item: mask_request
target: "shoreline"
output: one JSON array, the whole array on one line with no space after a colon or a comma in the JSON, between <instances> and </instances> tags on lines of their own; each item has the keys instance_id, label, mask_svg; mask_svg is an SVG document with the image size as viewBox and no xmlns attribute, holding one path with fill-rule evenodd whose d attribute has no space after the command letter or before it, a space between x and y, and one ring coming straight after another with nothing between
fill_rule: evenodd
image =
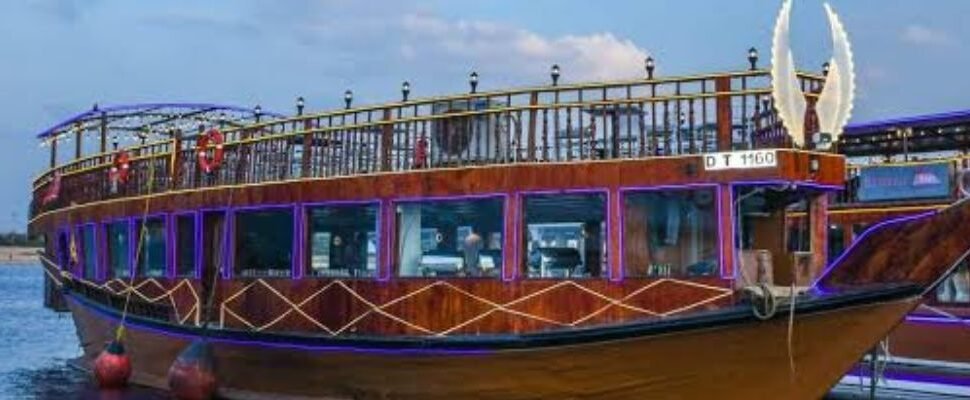
<instances>
[{"instance_id":1,"label":"shoreline","mask_svg":"<svg viewBox=\"0 0 970 400\"><path fill-rule=\"evenodd\" d=\"M37 247L13 246L0 246L0 265L18 265L35 263L39 262L39 258L36 252L42 249Z\"/></svg>"}]
</instances>

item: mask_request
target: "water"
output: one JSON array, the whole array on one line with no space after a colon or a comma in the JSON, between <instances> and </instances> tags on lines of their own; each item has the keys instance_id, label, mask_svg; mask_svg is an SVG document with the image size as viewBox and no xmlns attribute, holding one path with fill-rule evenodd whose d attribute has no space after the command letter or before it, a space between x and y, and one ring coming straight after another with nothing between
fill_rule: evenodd
<instances>
[{"instance_id":1,"label":"water","mask_svg":"<svg viewBox=\"0 0 970 400\"><path fill-rule=\"evenodd\" d=\"M69 314L59 314L43 308L43 274L40 264L32 265L0 265L0 399L112 399L123 400L168 398L162 392L141 388L132 388L117 392L102 392L95 388L88 374L68 366L67 361L81 355L74 326Z\"/></svg>"}]
</instances>

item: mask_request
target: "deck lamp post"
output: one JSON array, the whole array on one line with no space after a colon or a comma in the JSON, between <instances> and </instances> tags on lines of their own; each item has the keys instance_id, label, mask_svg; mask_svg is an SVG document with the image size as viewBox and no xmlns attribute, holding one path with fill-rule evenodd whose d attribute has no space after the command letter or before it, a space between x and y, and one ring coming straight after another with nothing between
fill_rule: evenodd
<instances>
[{"instance_id":1,"label":"deck lamp post","mask_svg":"<svg viewBox=\"0 0 970 400\"><path fill-rule=\"evenodd\" d=\"M260 105L256 105L253 110L254 114L255 122L258 123L260 122L262 111L262 109Z\"/></svg>"},{"instance_id":2,"label":"deck lamp post","mask_svg":"<svg viewBox=\"0 0 970 400\"><path fill-rule=\"evenodd\" d=\"M653 58L648 56L645 60L645 67L647 74L647 78L651 80L653 79L654 70L655 68L655 62Z\"/></svg>"},{"instance_id":3,"label":"deck lamp post","mask_svg":"<svg viewBox=\"0 0 970 400\"><path fill-rule=\"evenodd\" d=\"M755 70L757 69L758 53L757 49L753 47L751 47L748 51L748 60L750 64L750 70L754 71Z\"/></svg>"},{"instance_id":4,"label":"deck lamp post","mask_svg":"<svg viewBox=\"0 0 970 400\"><path fill-rule=\"evenodd\" d=\"M297 98L296 103L297 114L298 116L302 116L304 111L305 102L304 98L301 96Z\"/></svg>"},{"instance_id":5,"label":"deck lamp post","mask_svg":"<svg viewBox=\"0 0 970 400\"><path fill-rule=\"evenodd\" d=\"M410 91L410 84L407 80L402 83L401 89L402 95L402 101L407 103L409 95Z\"/></svg>"},{"instance_id":6,"label":"deck lamp post","mask_svg":"<svg viewBox=\"0 0 970 400\"><path fill-rule=\"evenodd\" d=\"M558 80L560 76L560 69L558 65L554 64L551 68L550 74L552 81L552 86L557 86L558 84Z\"/></svg>"},{"instance_id":7,"label":"deck lamp post","mask_svg":"<svg viewBox=\"0 0 970 400\"><path fill-rule=\"evenodd\" d=\"M478 81L479 77L477 73L473 71L469 76L469 80L470 88L471 89L470 93L474 94L477 90Z\"/></svg>"},{"instance_id":8,"label":"deck lamp post","mask_svg":"<svg viewBox=\"0 0 970 400\"><path fill-rule=\"evenodd\" d=\"M830 70L830 63L828 62L826 62L822 64L822 72L824 76L827 76Z\"/></svg>"},{"instance_id":9,"label":"deck lamp post","mask_svg":"<svg viewBox=\"0 0 970 400\"><path fill-rule=\"evenodd\" d=\"M353 92L349 89L347 89L344 94L345 108L346 109L350 109L352 103L353 97Z\"/></svg>"}]
</instances>

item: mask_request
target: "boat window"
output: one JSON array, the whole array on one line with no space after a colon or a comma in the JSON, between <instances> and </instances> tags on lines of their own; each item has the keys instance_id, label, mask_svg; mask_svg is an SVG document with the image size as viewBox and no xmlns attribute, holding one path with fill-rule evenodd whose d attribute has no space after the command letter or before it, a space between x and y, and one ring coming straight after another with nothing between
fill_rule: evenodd
<instances>
[{"instance_id":1,"label":"boat window","mask_svg":"<svg viewBox=\"0 0 970 400\"><path fill-rule=\"evenodd\" d=\"M174 249L175 261L175 272L177 277L191 277L196 275L196 254L197 250L196 245L196 215L192 214L184 214L175 216L175 245Z\"/></svg>"},{"instance_id":2,"label":"boat window","mask_svg":"<svg viewBox=\"0 0 970 400\"><path fill-rule=\"evenodd\" d=\"M294 236L294 216L291 208L280 208L255 211L241 211L236 213L233 222L235 237L235 257L233 261L235 274L240 277L291 277Z\"/></svg>"},{"instance_id":3,"label":"boat window","mask_svg":"<svg viewBox=\"0 0 970 400\"><path fill-rule=\"evenodd\" d=\"M377 217L380 207L376 204L359 205L312 206L307 208L309 258L307 264L306 275L316 277L373 277L377 275L379 245L377 231Z\"/></svg>"},{"instance_id":4,"label":"boat window","mask_svg":"<svg viewBox=\"0 0 970 400\"><path fill-rule=\"evenodd\" d=\"M829 226L828 235L828 263L830 263L839 257L845 250L845 236L849 234L841 225L833 224Z\"/></svg>"},{"instance_id":5,"label":"boat window","mask_svg":"<svg viewBox=\"0 0 970 400\"><path fill-rule=\"evenodd\" d=\"M639 277L695 276L719 276L718 249L718 237L715 190L711 188L703 189L652 191L624 194L623 243L624 276Z\"/></svg>"},{"instance_id":6,"label":"boat window","mask_svg":"<svg viewBox=\"0 0 970 400\"><path fill-rule=\"evenodd\" d=\"M97 278L98 260L98 253L96 237L96 225L91 224L83 225L79 230L80 234L82 263L83 267L83 278L89 280L94 280Z\"/></svg>"},{"instance_id":7,"label":"boat window","mask_svg":"<svg viewBox=\"0 0 970 400\"><path fill-rule=\"evenodd\" d=\"M407 202L396 204L397 258L399 262L399 276L406 277L497 277L501 275L503 252L502 239L504 224L503 197L490 198Z\"/></svg>"},{"instance_id":8,"label":"boat window","mask_svg":"<svg viewBox=\"0 0 970 400\"><path fill-rule=\"evenodd\" d=\"M107 229L108 267L109 278L125 278L130 277L129 259L131 248L130 228L128 220L108 224Z\"/></svg>"},{"instance_id":9,"label":"boat window","mask_svg":"<svg viewBox=\"0 0 970 400\"><path fill-rule=\"evenodd\" d=\"M606 193L559 193L557 194L535 194L523 196L523 218L524 230L523 237L525 253L524 258L523 275L530 278L567 278L600 277L605 276L606 256Z\"/></svg>"},{"instance_id":10,"label":"boat window","mask_svg":"<svg viewBox=\"0 0 970 400\"><path fill-rule=\"evenodd\" d=\"M137 276L142 277L152 277L156 278L165 276L166 264L166 239L164 218L158 217L153 217L147 219L144 223L140 220L136 222L134 234L135 248L135 256L137 259Z\"/></svg>"},{"instance_id":11,"label":"boat window","mask_svg":"<svg viewBox=\"0 0 970 400\"><path fill-rule=\"evenodd\" d=\"M970 304L970 262L965 261L936 287L936 302L943 304Z\"/></svg>"}]
</instances>

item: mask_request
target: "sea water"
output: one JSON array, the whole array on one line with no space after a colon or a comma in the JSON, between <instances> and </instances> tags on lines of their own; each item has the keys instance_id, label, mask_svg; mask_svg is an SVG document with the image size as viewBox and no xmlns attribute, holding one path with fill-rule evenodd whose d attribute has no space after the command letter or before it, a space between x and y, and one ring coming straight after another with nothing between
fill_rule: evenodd
<instances>
[{"instance_id":1,"label":"sea water","mask_svg":"<svg viewBox=\"0 0 970 400\"><path fill-rule=\"evenodd\" d=\"M132 388L115 392L103 392L98 390L87 373L68 366L68 361L81 355L73 321L68 313L56 313L43 307L43 272L39 264L21 265L2 264L0 268L0 399L114 399L121 400L144 399L163 399L168 398L162 392L141 388Z\"/></svg>"}]
</instances>

